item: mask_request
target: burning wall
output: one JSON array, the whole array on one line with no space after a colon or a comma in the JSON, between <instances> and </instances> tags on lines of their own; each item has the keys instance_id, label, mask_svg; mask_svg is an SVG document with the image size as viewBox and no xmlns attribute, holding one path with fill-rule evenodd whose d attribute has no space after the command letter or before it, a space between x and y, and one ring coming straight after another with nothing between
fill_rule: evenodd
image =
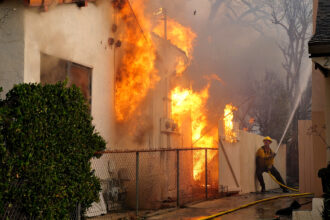
<instances>
[{"instance_id":1,"label":"burning wall","mask_svg":"<svg viewBox=\"0 0 330 220\"><path fill-rule=\"evenodd\" d=\"M162 148L202 147L209 148L214 146L217 129L211 126L207 116L208 112L206 106L210 84L200 91L194 91L185 76L185 72L193 57L193 46L196 35L190 28L182 25L166 15L163 9L156 15L147 13L145 9L147 1L135 1L131 4L127 1L114 1L114 6L118 14L120 31L120 38L123 46L116 51L117 69L115 87L115 103L117 127L117 144L126 148L149 148L153 149ZM204 174L205 158L204 151L195 151L184 157L185 169L189 171L185 179L189 181L182 187L186 188L196 183L200 185ZM151 186L153 181L159 180L162 172L175 163L175 155L165 158L160 154L147 163L153 163L156 168L160 165L158 171L143 177L145 186ZM173 132L163 129L163 122L173 125ZM163 186L161 190L163 198L171 191L167 186ZM210 161L216 154L210 151L208 157ZM143 137L141 142L136 142L134 137ZM146 123L149 129L145 130L140 126ZM157 20L156 24L151 25L151 19ZM166 18L166 26L163 25ZM155 195L152 199L158 199Z\"/></svg>"},{"instance_id":2,"label":"burning wall","mask_svg":"<svg viewBox=\"0 0 330 220\"><path fill-rule=\"evenodd\" d=\"M119 37L123 43L121 51L122 55L118 64L115 81L115 104L116 120L120 122L132 119L140 103L146 98L148 91L154 87L159 78L155 67L156 49L152 41L150 31L150 22L144 15L144 8L141 2L133 11L129 1L113 1L113 6L118 10L120 19L123 21L123 29Z\"/></svg>"},{"instance_id":3,"label":"burning wall","mask_svg":"<svg viewBox=\"0 0 330 220\"><path fill-rule=\"evenodd\" d=\"M147 131L148 141L146 140L139 144L153 148L172 147L204 147L209 148L214 146L217 129L212 129L212 124L208 121L206 104L208 97L209 84L200 92L194 91L187 82L182 84L179 83L185 70L190 63L193 57L193 43L197 35L188 27L186 27L166 15L166 10L161 8L156 15L148 15L144 9L147 1L136 1L131 5L126 1L115 1L115 5L125 26L123 38L123 44L122 55L117 72L116 83L116 94L115 98L116 118L118 122L126 122L130 124L130 130L136 134L136 124L140 124L138 119L139 115L148 115L150 120L150 131ZM178 127L178 132L182 136L187 137L191 141L183 141L171 134L164 134L163 131L159 131L159 119L173 119ZM194 169L194 179L199 180L203 169L204 159L203 153L194 153L193 159ZM151 28L150 16L160 20L155 25ZM182 51L181 56L172 51L174 51ZM155 33L155 37L151 37L150 32ZM145 56L149 59L139 59ZM188 122L183 120L189 118ZM142 110L140 105L144 105Z\"/></svg>"}]
</instances>

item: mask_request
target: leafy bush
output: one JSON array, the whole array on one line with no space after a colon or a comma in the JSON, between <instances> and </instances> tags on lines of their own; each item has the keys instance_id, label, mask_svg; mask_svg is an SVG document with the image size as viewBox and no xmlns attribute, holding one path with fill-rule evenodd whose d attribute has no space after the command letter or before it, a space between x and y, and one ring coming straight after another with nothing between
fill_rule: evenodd
<instances>
[{"instance_id":1,"label":"leafy bush","mask_svg":"<svg viewBox=\"0 0 330 220\"><path fill-rule=\"evenodd\" d=\"M9 186L7 179L8 170L7 163L7 151L5 147L2 133L0 132L0 209L0 213L4 212L4 201L5 201L4 197L4 193L1 193L1 192L5 192L8 190ZM4 118L3 107L2 109L0 105L0 130L1 132L3 130L3 126ZM0 91L1 93L2 89L0 86ZM0 97L0 102L2 101Z\"/></svg>"},{"instance_id":2,"label":"leafy bush","mask_svg":"<svg viewBox=\"0 0 330 220\"><path fill-rule=\"evenodd\" d=\"M21 211L27 215L39 219L68 219L77 204L81 203L83 213L93 201L97 201L101 185L91 169L90 159L94 156L95 152L105 149L105 141L95 131L89 111L82 94L76 86L67 88L65 83L58 83L54 85L24 84L18 85L8 92L5 100L1 102L4 120L2 132L5 146L0 145L0 159L7 158L3 163L6 165L7 175L1 174L5 184L0 185L4 189L0 204L8 204L6 208L19 206Z\"/></svg>"}]
</instances>

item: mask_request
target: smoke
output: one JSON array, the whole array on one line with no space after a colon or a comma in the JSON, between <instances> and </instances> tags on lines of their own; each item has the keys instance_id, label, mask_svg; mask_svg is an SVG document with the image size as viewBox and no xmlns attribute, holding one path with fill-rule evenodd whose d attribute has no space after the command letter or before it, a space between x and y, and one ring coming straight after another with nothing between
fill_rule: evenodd
<instances>
[{"instance_id":1,"label":"smoke","mask_svg":"<svg viewBox=\"0 0 330 220\"><path fill-rule=\"evenodd\" d=\"M66 72L67 65L66 61L59 58L42 53L41 52L40 61L40 81L41 83L54 84L59 81L64 81L67 75Z\"/></svg>"},{"instance_id":2,"label":"smoke","mask_svg":"<svg viewBox=\"0 0 330 220\"><path fill-rule=\"evenodd\" d=\"M160 6L167 10L168 17L173 18L180 23L191 28L197 35L194 45L193 59L185 74L191 82L194 89L198 91L205 87L206 84L211 81L210 96L208 104L209 112L209 117L216 119L219 115L223 114L224 104L232 103L237 105L246 99L246 93L254 82L264 77L266 69L282 75L284 73L282 65L282 55L280 50L274 39L260 33L252 27L242 25L229 19L225 14L230 8L227 8L224 0L216 0L202 1L198 0L180 1L157 0L149 2L148 9L155 12ZM224 83L220 83L214 78L210 80L210 74L216 74ZM276 26L265 29L265 32L272 32L276 35Z\"/></svg>"},{"instance_id":3,"label":"smoke","mask_svg":"<svg viewBox=\"0 0 330 220\"><path fill-rule=\"evenodd\" d=\"M166 14L169 19L173 19L184 26L190 27L197 37L194 41L194 45L192 58L187 69L183 74L185 79L180 81L180 76L175 79L179 84L188 87L192 87L194 91L199 92L210 83L209 97L207 105L208 113L208 120L211 124L204 130L209 130L216 125L223 114L223 111L226 104L231 103L239 109L246 108L247 98L251 96L251 88L256 82L260 82L265 76L266 71L278 74L280 78L284 80L285 71L282 65L284 59L278 43L281 41L285 42L285 37L279 30L275 24L264 25L256 27L238 22L227 16L230 9L227 3L232 2L227 0L211 0L205 1L195 0L179 1L159 0L145 1L146 11L152 19L152 27L164 22L161 16L155 16L160 8L166 9ZM158 56L158 61L162 59L162 67L159 68L159 73L165 72L168 65L168 59L178 55L168 50L166 56ZM141 128L141 137L145 136L145 131L152 130L149 126L145 126L145 128ZM133 5L140 0L130 0ZM163 48L157 48L159 53ZM160 74L160 78L165 77ZM140 139L136 141L140 144Z\"/></svg>"},{"instance_id":4,"label":"smoke","mask_svg":"<svg viewBox=\"0 0 330 220\"><path fill-rule=\"evenodd\" d=\"M127 148L127 149L132 148L136 145L143 147L149 142L150 142L151 134L154 128L152 122L152 118L140 109L139 108L140 113L136 114L135 118L127 122L123 123L117 123L116 126L116 135L117 137L115 141L116 142L115 144L119 146Z\"/></svg>"}]
</instances>

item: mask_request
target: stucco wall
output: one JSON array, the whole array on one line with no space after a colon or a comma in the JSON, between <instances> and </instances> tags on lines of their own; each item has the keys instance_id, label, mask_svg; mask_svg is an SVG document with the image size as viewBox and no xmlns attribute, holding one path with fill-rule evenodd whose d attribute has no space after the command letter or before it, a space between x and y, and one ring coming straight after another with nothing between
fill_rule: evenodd
<instances>
[{"instance_id":1,"label":"stucco wall","mask_svg":"<svg viewBox=\"0 0 330 220\"><path fill-rule=\"evenodd\" d=\"M255 175L256 165L256 152L263 144L263 137L261 136L243 131L239 131L239 141L236 143L229 143L222 141L229 160L232 166L239 184L239 187L236 186L233 176L230 170L221 147L219 150L219 185L227 186L229 191L235 191L237 190L241 193L245 193L254 192L260 190L260 186L257 180ZM279 150L275 159L274 165L280 173L283 179L286 181L286 146L282 145ZM265 182L266 190L274 189L279 187L270 177L266 172L263 175ZM277 141L274 140L272 144L271 143L271 148L276 152L277 145Z\"/></svg>"},{"instance_id":2,"label":"stucco wall","mask_svg":"<svg viewBox=\"0 0 330 220\"><path fill-rule=\"evenodd\" d=\"M109 1L98 1L98 5L90 3L87 7L78 8L75 4L69 4L59 5L50 9L46 12L41 11L40 8L26 8L24 12L24 22L25 32L24 39L25 43L24 58L24 82L40 82L40 52L83 65L92 68L92 104L91 109L93 118L93 122L100 133L107 141L108 147L112 144L113 134L113 90L114 83L113 50L107 43L112 33L110 32L113 18L112 8Z\"/></svg>"},{"instance_id":3,"label":"stucco wall","mask_svg":"<svg viewBox=\"0 0 330 220\"><path fill-rule=\"evenodd\" d=\"M1 95L2 98L4 98L6 93L13 87L13 85L18 83L23 82L24 56L24 34L23 17L23 13L24 9L21 1L15 0L11 1L5 1L2 3L0 3L0 65L0 87L2 87L4 91Z\"/></svg>"}]
</instances>

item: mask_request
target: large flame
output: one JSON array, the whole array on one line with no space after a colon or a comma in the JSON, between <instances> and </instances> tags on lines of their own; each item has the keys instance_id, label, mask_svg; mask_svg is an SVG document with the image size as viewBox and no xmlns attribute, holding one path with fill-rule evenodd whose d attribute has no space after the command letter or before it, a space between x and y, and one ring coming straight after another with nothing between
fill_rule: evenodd
<instances>
[{"instance_id":1,"label":"large flame","mask_svg":"<svg viewBox=\"0 0 330 220\"><path fill-rule=\"evenodd\" d=\"M156 57L156 52L152 42L150 32L151 24L145 16L144 13L143 1L137 1L132 7L128 1L113 1L114 6L119 10L119 16L125 22L124 30L119 39L122 39L123 45L122 43L123 56L120 61L116 75L115 92L115 107L116 119L119 121L125 121L131 118L134 113L141 102L146 96L150 88L154 87L159 78L155 69L154 64ZM134 12L133 14L132 8L134 8Z\"/></svg>"},{"instance_id":2,"label":"large flame","mask_svg":"<svg viewBox=\"0 0 330 220\"><path fill-rule=\"evenodd\" d=\"M207 130L210 123L207 120L206 102L207 102L209 95L209 84L206 88L199 92L195 92L191 89L183 88L178 86L171 90L171 115L173 119L178 125L180 129L182 125L182 115L190 114L191 119L192 142L193 147L198 147L209 148L213 147L214 141L214 137L216 137L216 129ZM182 25L171 18L167 18L167 39L174 45L185 52L188 62L185 61L183 57L178 57L176 61L176 75L181 76L186 69L192 59L193 47L193 43L197 35L188 27ZM205 165L205 150L195 150L193 154L193 178L196 180L201 180ZM163 23L159 23L152 31L160 36L164 36L164 28ZM215 152L208 152L208 159L210 160L215 156Z\"/></svg>"},{"instance_id":3,"label":"large flame","mask_svg":"<svg viewBox=\"0 0 330 220\"><path fill-rule=\"evenodd\" d=\"M225 141L232 143L237 142L237 134L234 129L234 125L233 121L234 117L234 113L233 112L237 110L237 107L236 107L231 104L227 104L224 110L224 120L223 118L225 137Z\"/></svg>"},{"instance_id":4,"label":"large flame","mask_svg":"<svg viewBox=\"0 0 330 220\"><path fill-rule=\"evenodd\" d=\"M167 18L167 34L166 38L174 45L176 46L183 51L188 59L187 63L183 57L178 57L176 61L176 70L177 76L181 76L182 74L186 69L190 62L192 58L193 48L193 44L195 39L197 35L192 31L190 27L183 26L183 25L170 18ZM164 25L161 21L158 24L153 30L154 33L160 36L164 36ZM159 10L161 11L157 13L159 14L165 12L163 10Z\"/></svg>"},{"instance_id":5,"label":"large flame","mask_svg":"<svg viewBox=\"0 0 330 220\"><path fill-rule=\"evenodd\" d=\"M178 124L179 128L182 126L182 121L181 116L185 114L190 114L191 119L192 135L192 142L194 147L212 148L214 143L214 137L216 137L216 128L210 131L206 130L209 123L206 116L206 103L209 96L209 84L206 88L199 92L194 92L193 90L180 87L175 87L171 92L171 101L172 99L171 111L172 117L177 124ZM193 176L195 180L201 180L201 175L204 170L205 162L205 150L195 150L193 156ZM215 152L208 152L208 160L211 160L215 154Z\"/></svg>"},{"instance_id":6,"label":"large flame","mask_svg":"<svg viewBox=\"0 0 330 220\"><path fill-rule=\"evenodd\" d=\"M144 13L145 0L135 1L131 8L129 1L113 1L114 6L119 10L119 15L126 25L120 38L123 42L122 47L123 53L116 76L115 93L115 105L116 119L119 121L125 121L130 119L136 112L139 106L146 96L149 90L154 87L159 79L155 66L156 52L152 42L150 33L151 29L151 25ZM171 116L180 128L183 123L182 119L184 114L189 114L191 118L192 142L193 147L212 148L215 140L217 129L210 129L210 124L207 120L207 114L206 103L209 96L209 85L199 92L177 86L170 92L171 100ZM176 61L176 75L180 77L189 64L192 58L193 49L193 45L196 35L191 29L180 24L171 18L167 18L167 39L186 54L187 59L183 57L178 57ZM204 172L205 160L205 150L195 150L193 154L193 178L200 181ZM152 31L160 36L164 36L164 24L161 21ZM217 151L208 151L208 160L211 160L215 155ZM163 13L162 10L155 14L159 14ZM134 8L134 13L131 9Z\"/></svg>"},{"instance_id":7,"label":"large flame","mask_svg":"<svg viewBox=\"0 0 330 220\"><path fill-rule=\"evenodd\" d=\"M193 47L193 43L197 35L191 30L191 28L184 26L176 21L170 18L167 18L167 38L171 43L179 48L185 52L187 57L190 59L192 58ZM153 30L156 34L160 36L164 36L164 25L160 22Z\"/></svg>"}]
</instances>

